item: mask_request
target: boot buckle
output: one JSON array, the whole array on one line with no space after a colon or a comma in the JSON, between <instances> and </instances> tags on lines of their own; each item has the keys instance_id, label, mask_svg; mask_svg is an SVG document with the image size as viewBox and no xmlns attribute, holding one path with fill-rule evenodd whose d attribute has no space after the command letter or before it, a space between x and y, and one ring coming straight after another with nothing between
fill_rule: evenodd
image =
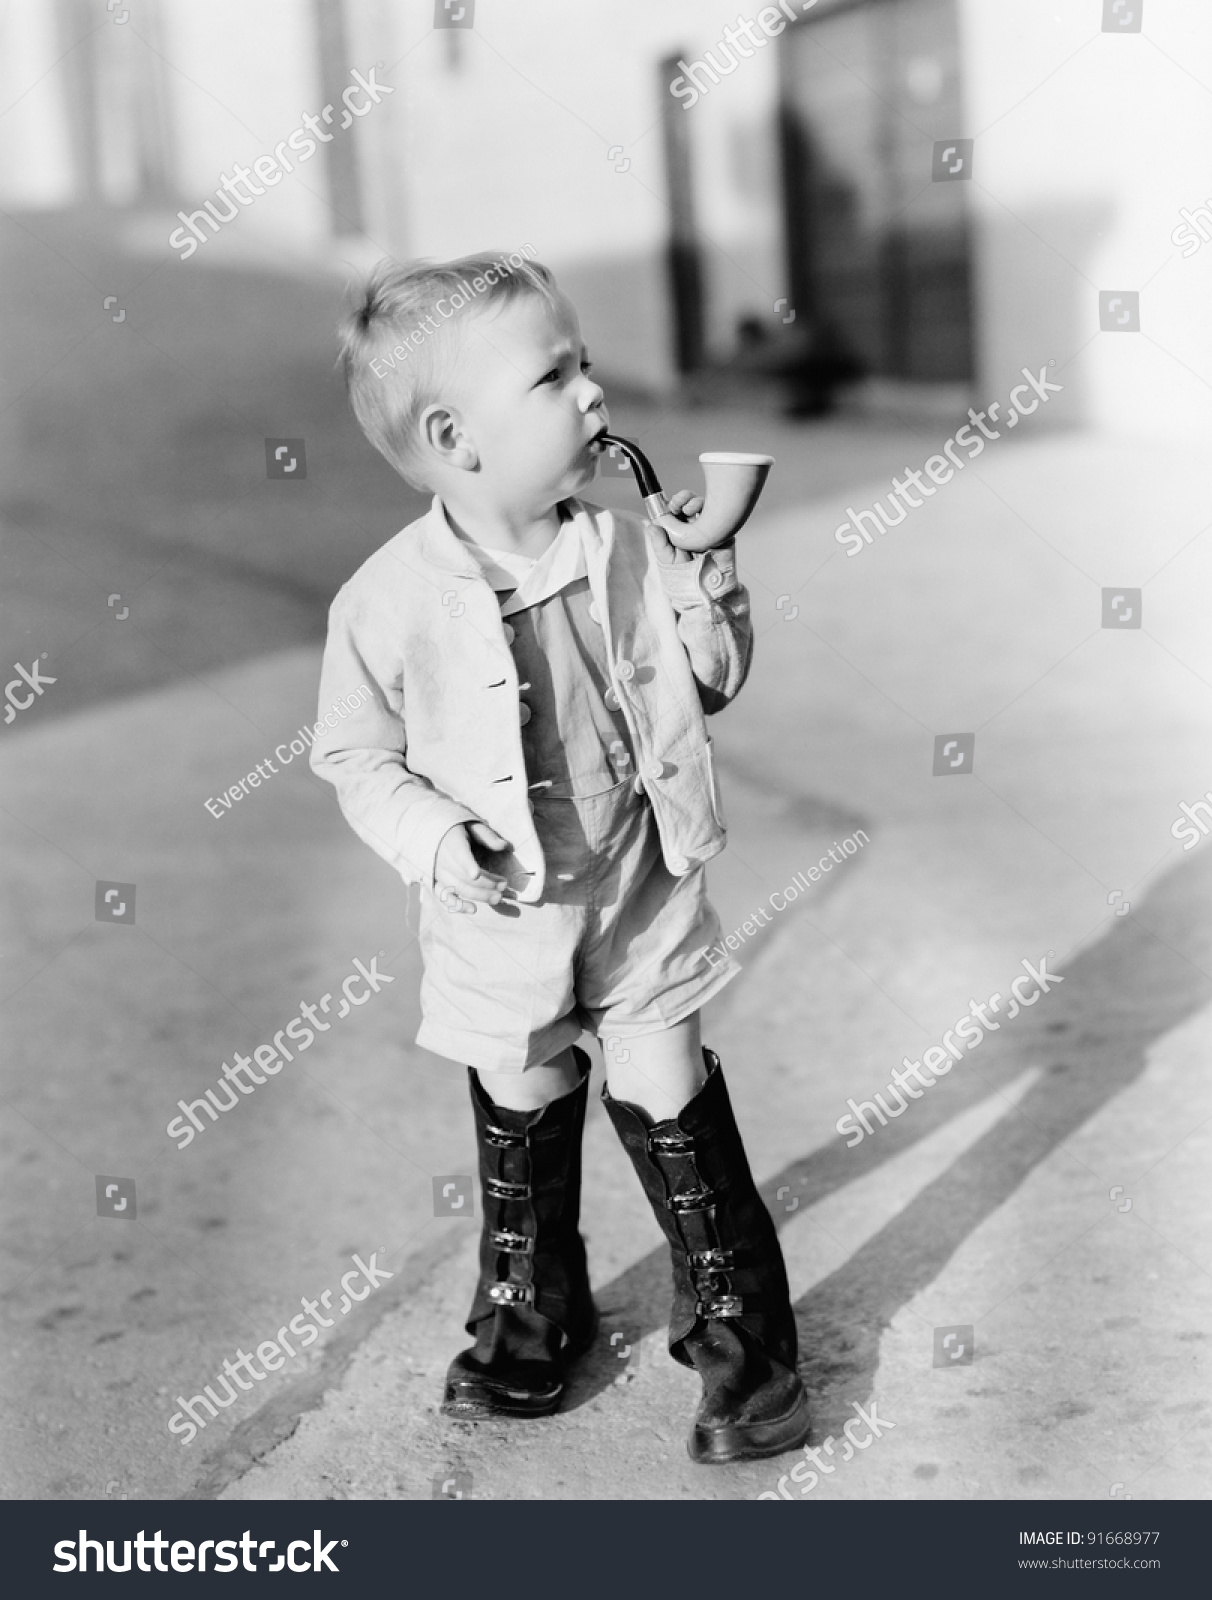
<instances>
[{"instance_id":1,"label":"boot buckle","mask_svg":"<svg viewBox=\"0 0 1212 1600\"><path fill-rule=\"evenodd\" d=\"M530 1198L530 1187L527 1183L514 1182L493 1178L486 1178L484 1182L485 1191L491 1197L504 1200L525 1200Z\"/></svg>"},{"instance_id":2,"label":"boot buckle","mask_svg":"<svg viewBox=\"0 0 1212 1600\"><path fill-rule=\"evenodd\" d=\"M489 1123L484 1130L485 1143L496 1148L507 1149L525 1148L526 1144L526 1136L524 1132L503 1128Z\"/></svg>"},{"instance_id":3,"label":"boot buckle","mask_svg":"<svg viewBox=\"0 0 1212 1600\"><path fill-rule=\"evenodd\" d=\"M522 1234L507 1230L489 1230L489 1241L493 1248L503 1253L523 1255L532 1255L534 1251L534 1240Z\"/></svg>"},{"instance_id":4,"label":"boot buckle","mask_svg":"<svg viewBox=\"0 0 1212 1600\"><path fill-rule=\"evenodd\" d=\"M743 1316L742 1297L734 1295L720 1295L708 1301L699 1301L696 1306L696 1315L711 1319L719 1319Z\"/></svg>"},{"instance_id":5,"label":"boot buckle","mask_svg":"<svg viewBox=\"0 0 1212 1600\"><path fill-rule=\"evenodd\" d=\"M709 1187L669 1196L668 1209L676 1215L710 1209L714 1203L714 1193Z\"/></svg>"},{"instance_id":6,"label":"boot buckle","mask_svg":"<svg viewBox=\"0 0 1212 1600\"><path fill-rule=\"evenodd\" d=\"M693 1149L693 1136L679 1130L674 1130L666 1133L654 1133L649 1137L650 1149L668 1155L688 1155Z\"/></svg>"},{"instance_id":7,"label":"boot buckle","mask_svg":"<svg viewBox=\"0 0 1212 1600\"><path fill-rule=\"evenodd\" d=\"M498 1282L489 1286L487 1291L489 1299L498 1304L506 1305L521 1304L534 1305L534 1286L530 1284L519 1284L507 1282Z\"/></svg>"},{"instance_id":8,"label":"boot buckle","mask_svg":"<svg viewBox=\"0 0 1212 1600\"><path fill-rule=\"evenodd\" d=\"M691 1270L720 1271L728 1270L733 1266L732 1251L713 1248L699 1251L688 1251L688 1260Z\"/></svg>"}]
</instances>

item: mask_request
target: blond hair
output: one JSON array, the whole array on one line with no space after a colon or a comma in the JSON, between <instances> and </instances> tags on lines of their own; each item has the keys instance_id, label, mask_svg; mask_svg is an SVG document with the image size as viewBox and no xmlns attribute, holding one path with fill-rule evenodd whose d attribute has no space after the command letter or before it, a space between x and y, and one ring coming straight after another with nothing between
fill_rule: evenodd
<instances>
[{"instance_id":1,"label":"blond hair","mask_svg":"<svg viewBox=\"0 0 1212 1600\"><path fill-rule=\"evenodd\" d=\"M439 263L420 261L404 264L386 258L375 267L340 330L340 361L353 411L367 439L412 486L424 489L423 460L416 424L426 407L441 398L437 383L449 370L453 356L448 343L463 315L507 304L523 294L535 294L553 305L558 291L553 274L542 264L515 251L506 257L481 253ZM432 331L424 325L440 318Z\"/></svg>"}]
</instances>

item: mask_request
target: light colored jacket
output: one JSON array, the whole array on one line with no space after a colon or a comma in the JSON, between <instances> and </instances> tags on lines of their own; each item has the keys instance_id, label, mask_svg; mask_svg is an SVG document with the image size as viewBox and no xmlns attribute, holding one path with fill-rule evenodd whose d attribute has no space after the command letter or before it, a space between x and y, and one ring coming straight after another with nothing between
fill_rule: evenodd
<instances>
[{"instance_id":1,"label":"light colored jacket","mask_svg":"<svg viewBox=\"0 0 1212 1600\"><path fill-rule=\"evenodd\" d=\"M340 590L332 604L320 686L320 713L346 699L364 702L317 738L309 758L314 772L335 785L341 810L357 834L411 882L433 888L437 847L452 826L482 819L511 843L515 861L504 868L524 902L538 901L544 892L545 864L528 800L518 707L519 685L497 598L468 546L455 536L436 497L430 510L374 553ZM603 624L613 683L629 730L639 776L649 793L668 869L679 877L724 849L725 829L705 716L722 708L737 694L747 676L753 647L748 595L736 578L734 548L727 545L685 563L664 565L642 518L569 501L586 549L588 582Z\"/></svg>"}]
</instances>

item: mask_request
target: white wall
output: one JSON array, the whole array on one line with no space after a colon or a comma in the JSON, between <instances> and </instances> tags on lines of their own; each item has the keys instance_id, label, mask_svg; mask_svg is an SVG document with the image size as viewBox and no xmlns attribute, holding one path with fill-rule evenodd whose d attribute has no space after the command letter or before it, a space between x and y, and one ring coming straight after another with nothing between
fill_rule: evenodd
<instances>
[{"instance_id":1,"label":"white wall","mask_svg":"<svg viewBox=\"0 0 1212 1600\"><path fill-rule=\"evenodd\" d=\"M1212 92L1212 14L1209 7L1145 0L1143 34L1103 35L1099 0L1060 7L1051 0L1017 0L1012 7L962 0L963 47L967 65L968 133L976 138L972 200L978 222L982 392L992 399L1021 365L1055 359L1067 387L1064 399L1050 404L1051 420L1078 420L1114 431L1206 438L1212 419L1212 244L1186 260L1171 239L1182 206L1192 207L1212 192ZM1098 290L1140 290L1141 334L1099 332Z\"/></svg>"},{"instance_id":2,"label":"white wall","mask_svg":"<svg viewBox=\"0 0 1212 1600\"><path fill-rule=\"evenodd\" d=\"M445 256L485 247L508 248L531 242L580 302L587 335L603 369L662 386L673 376L663 253L668 233L658 62L666 52L710 48L738 14L732 1L668 0L659 7L633 0L601 8L555 0L515 0L507 9L481 4L475 30L459 34L460 66L450 67L446 34L430 33L411 5L396 8L405 56L392 79L404 87L396 110L403 174L403 219L391 238L397 253ZM730 326L738 309L769 311L782 291L777 200L772 187L774 49L768 46L686 113L693 131L699 224L707 239L705 269L716 322Z\"/></svg>"},{"instance_id":3,"label":"white wall","mask_svg":"<svg viewBox=\"0 0 1212 1600\"><path fill-rule=\"evenodd\" d=\"M60 53L51 6L7 3L0 7L0 204L10 210L54 208L67 205L75 198L65 117L63 80L55 68Z\"/></svg>"},{"instance_id":4,"label":"white wall","mask_svg":"<svg viewBox=\"0 0 1212 1600\"><path fill-rule=\"evenodd\" d=\"M168 76L178 157L178 182L188 199L183 208L191 212L213 197L221 176L238 163L248 166L299 127L303 112L318 113L323 103L315 60L310 8L292 0L257 0L254 12L244 0L161 0ZM318 151L208 240L204 248L210 258L243 251L252 239L264 249L285 251L324 240L328 227L327 188L322 153Z\"/></svg>"}]
</instances>

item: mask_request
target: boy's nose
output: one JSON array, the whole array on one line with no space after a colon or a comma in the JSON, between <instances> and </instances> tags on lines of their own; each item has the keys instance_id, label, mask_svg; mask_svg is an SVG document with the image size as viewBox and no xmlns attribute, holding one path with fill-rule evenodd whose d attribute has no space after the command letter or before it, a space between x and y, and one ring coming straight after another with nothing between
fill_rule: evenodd
<instances>
[{"instance_id":1,"label":"boy's nose","mask_svg":"<svg viewBox=\"0 0 1212 1600\"><path fill-rule=\"evenodd\" d=\"M586 377L585 382L586 386L581 397L581 408L584 413L604 408L605 399L604 390L592 379Z\"/></svg>"}]
</instances>

